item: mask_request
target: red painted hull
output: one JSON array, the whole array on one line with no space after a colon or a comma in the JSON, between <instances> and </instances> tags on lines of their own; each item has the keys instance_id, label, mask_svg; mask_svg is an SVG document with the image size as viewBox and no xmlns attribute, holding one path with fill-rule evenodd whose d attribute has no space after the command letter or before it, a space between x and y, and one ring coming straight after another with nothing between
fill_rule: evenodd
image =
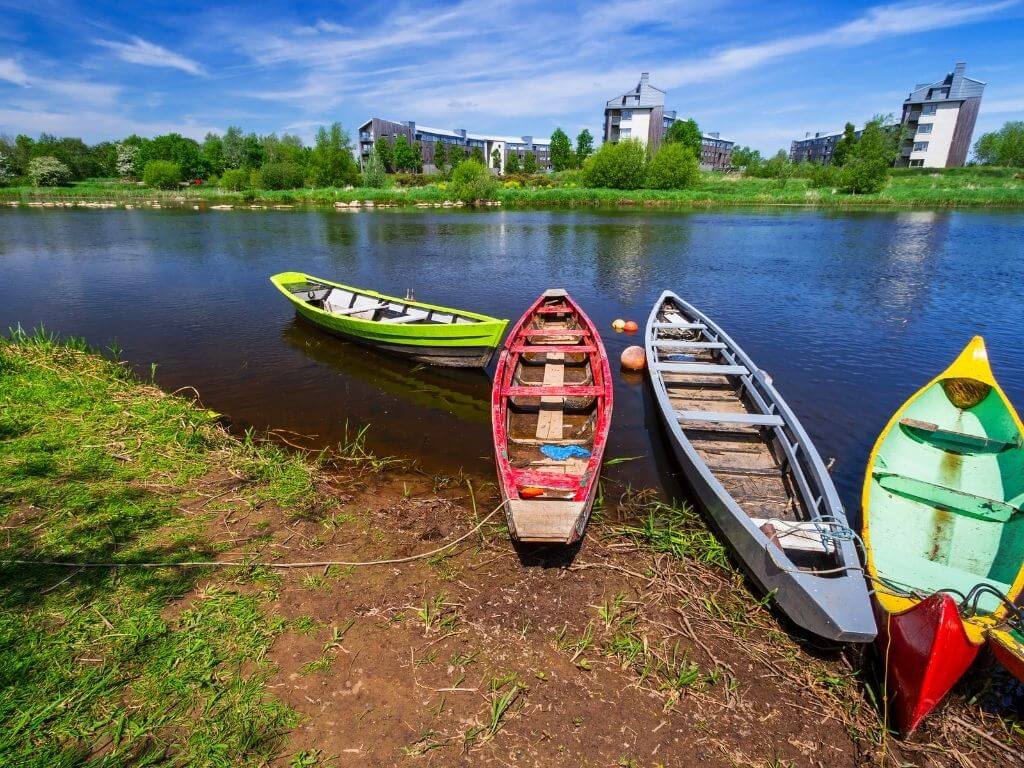
<instances>
[{"instance_id":1,"label":"red painted hull","mask_svg":"<svg viewBox=\"0 0 1024 768\"><path fill-rule=\"evenodd\" d=\"M1012 674L1020 681L1024 683L1024 658L1012 652L1004 646L994 637L990 637L990 646L997 660Z\"/></svg>"},{"instance_id":2,"label":"red painted hull","mask_svg":"<svg viewBox=\"0 0 1024 768\"><path fill-rule=\"evenodd\" d=\"M511 330L500 353L492 388L492 426L497 472L503 501L529 499L521 493L525 487L551 488L572 494L570 501L583 504L583 522L564 543L572 544L580 539L595 496L609 431L613 405L613 383L607 355L597 328L570 295L559 291L557 295L543 294L530 307ZM582 398L593 397L596 404L594 432L590 458L582 475L553 475L540 470L514 467L509 460L507 418L510 402L514 397L536 397L555 396ZM554 352L585 355L593 375L593 383L583 386L564 385L552 386L523 386L514 384L514 375L521 355ZM575 321L576 329L544 328L549 318L561 323ZM545 341L552 338L558 340L554 345Z\"/></svg>"},{"instance_id":3,"label":"red painted hull","mask_svg":"<svg viewBox=\"0 0 1024 768\"><path fill-rule=\"evenodd\" d=\"M946 593L936 593L903 613L889 613L875 600L874 605L879 628L876 644L879 654L886 666L888 709L890 721L905 735L912 733L928 713L937 706L970 666L978 655L981 645L973 643L967 635L955 600Z\"/></svg>"}]
</instances>

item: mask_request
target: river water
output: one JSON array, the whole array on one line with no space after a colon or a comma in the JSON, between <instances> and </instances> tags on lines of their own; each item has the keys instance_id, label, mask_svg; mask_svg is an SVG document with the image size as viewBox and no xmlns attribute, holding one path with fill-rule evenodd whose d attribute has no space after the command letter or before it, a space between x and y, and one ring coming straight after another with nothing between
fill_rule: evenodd
<instances>
[{"instance_id":1,"label":"river water","mask_svg":"<svg viewBox=\"0 0 1024 768\"><path fill-rule=\"evenodd\" d=\"M269 274L292 269L398 295L413 287L418 299L515 319L544 288L565 287L600 327L615 370L615 411L607 457L642 457L606 469L610 494L624 485L681 494L646 382L640 376L619 374L616 360L624 347L643 340L609 328L616 316L643 323L659 291L669 287L713 317L769 373L826 458L835 457L834 477L847 507L854 511L869 447L893 410L913 391L951 361L974 333L985 336L995 371L1011 399L1024 408L1024 214L993 212L829 212L800 210L701 212L373 211L9 210L0 211L0 328L40 326L106 348L112 345L145 377L156 363L156 381L167 390L195 386L206 406L228 415L237 426L292 430L319 446L335 445L349 429L369 423L368 446L379 454L417 460L429 472L493 474L488 405L491 372L426 369L326 336L295 319L290 305L267 281Z\"/></svg>"}]
</instances>

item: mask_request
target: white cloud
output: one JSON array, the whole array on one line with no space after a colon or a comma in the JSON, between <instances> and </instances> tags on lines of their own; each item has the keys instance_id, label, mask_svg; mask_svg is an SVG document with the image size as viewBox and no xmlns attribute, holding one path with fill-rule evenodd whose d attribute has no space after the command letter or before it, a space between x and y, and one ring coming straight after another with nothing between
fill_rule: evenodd
<instances>
[{"instance_id":1,"label":"white cloud","mask_svg":"<svg viewBox=\"0 0 1024 768\"><path fill-rule=\"evenodd\" d=\"M194 75L201 75L205 74L201 65L195 61L138 37L134 36L131 43L124 43L106 40L94 40L96 44L114 51L124 61L141 65L176 69Z\"/></svg>"},{"instance_id":2,"label":"white cloud","mask_svg":"<svg viewBox=\"0 0 1024 768\"><path fill-rule=\"evenodd\" d=\"M0 80L8 82L19 86L26 87L30 85L29 78L27 74L17 61L11 58L0 58Z\"/></svg>"},{"instance_id":3,"label":"white cloud","mask_svg":"<svg viewBox=\"0 0 1024 768\"><path fill-rule=\"evenodd\" d=\"M1007 98L988 101L983 100L981 106L982 113L989 114L1024 113L1024 96Z\"/></svg>"}]
</instances>

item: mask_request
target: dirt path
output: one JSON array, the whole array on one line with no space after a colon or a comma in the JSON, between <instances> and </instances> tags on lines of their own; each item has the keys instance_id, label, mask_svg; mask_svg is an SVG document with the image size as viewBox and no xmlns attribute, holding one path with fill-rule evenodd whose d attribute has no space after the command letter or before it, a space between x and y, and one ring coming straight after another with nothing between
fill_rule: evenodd
<instances>
[{"instance_id":1,"label":"dirt path","mask_svg":"<svg viewBox=\"0 0 1024 768\"><path fill-rule=\"evenodd\" d=\"M598 517L580 549L568 557L557 549L515 550L498 515L478 533L444 554L396 566L279 571L276 599L267 607L294 628L279 636L268 653L277 670L267 684L273 695L303 715L276 765L390 766L395 764L534 766L710 766L1013 765L1017 756L971 731L972 726L1006 740L998 719L958 696L909 745L886 739L856 669L864 664L838 650L799 646L771 612L755 602L742 578L726 567L660 554ZM244 542L254 529L269 540L260 555L288 561L368 560L427 552L463 533L498 503L492 487L470 494L464 478L437 479L399 471L354 473L324 490L322 508L300 520L227 516L220 533Z\"/></svg>"}]
</instances>

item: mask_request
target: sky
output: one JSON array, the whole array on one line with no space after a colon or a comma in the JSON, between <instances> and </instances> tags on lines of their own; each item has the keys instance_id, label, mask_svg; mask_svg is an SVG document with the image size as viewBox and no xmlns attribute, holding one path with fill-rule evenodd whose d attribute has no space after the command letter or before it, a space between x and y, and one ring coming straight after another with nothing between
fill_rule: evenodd
<instances>
[{"instance_id":1,"label":"sky","mask_svg":"<svg viewBox=\"0 0 1024 768\"><path fill-rule=\"evenodd\" d=\"M558 126L573 136L586 127L599 139L605 101L634 87L642 70L667 94L667 107L697 120L701 128L770 154L809 132L839 130L847 120L860 124L876 114L900 113L902 101L916 83L938 81L959 61L967 61L967 75L988 82L974 137L1024 116L1024 0L911 0L894 3L819 2L751 3L738 0L608 0L588 3L557 0L360 0L356 2L130 3L0 0L0 133L76 135L89 142L175 131L198 139L234 124L259 133L293 133L309 141L319 125L339 121L352 133L371 116L495 134L547 136Z\"/></svg>"}]
</instances>

